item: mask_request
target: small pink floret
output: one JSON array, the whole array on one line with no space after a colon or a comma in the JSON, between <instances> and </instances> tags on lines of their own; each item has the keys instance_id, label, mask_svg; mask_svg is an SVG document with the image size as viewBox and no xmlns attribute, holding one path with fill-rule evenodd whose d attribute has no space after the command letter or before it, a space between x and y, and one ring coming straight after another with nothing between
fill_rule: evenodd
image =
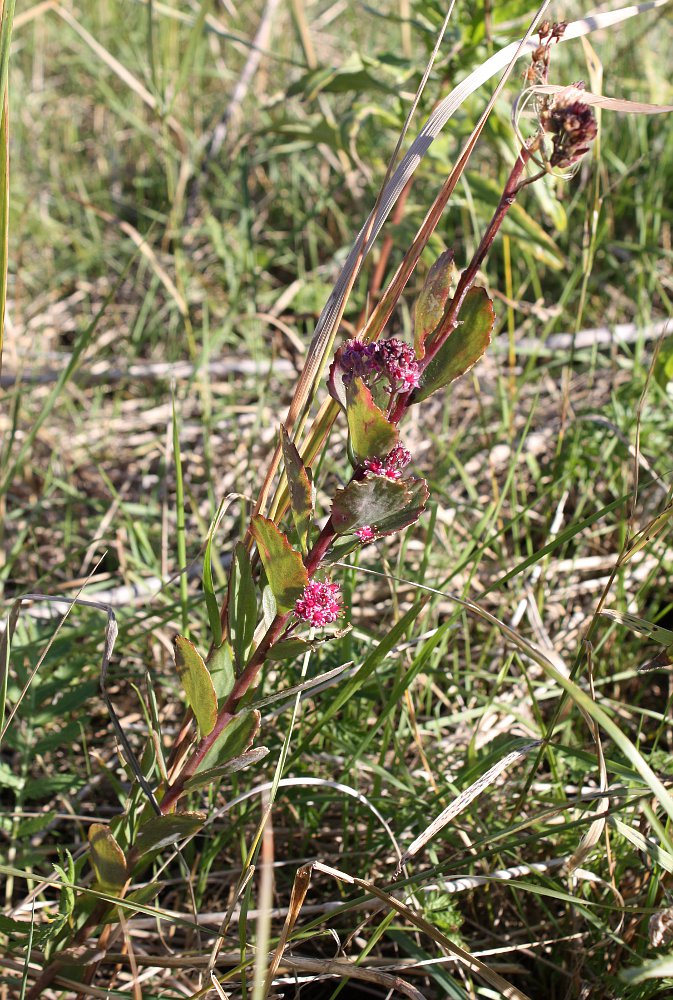
<instances>
[{"instance_id":1,"label":"small pink floret","mask_svg":"<svg viewBox=\"0 0 673 1000\"><path fill-rule=\"evenodd\" d=\"M306 586L301 596L296 602L294 611L298 617L316 627L321 627L337 620L342 611L340 588L337 583L329 583L312 580Z\"/></svg>"},{"instance_id":2,"label":"small pink floret","mask_svg":"<svg viewBox=\"0 0 673 1000\"><path fill-rule=\"evenodd\" d=\"M369 525L365 525L361 528L354 532L361 542L366 543L373 540L376 536L375 530Z\"/></svg>"},{"instance_id":3,"label":"small pink floret","mask_svg":"<svg viewBox=\"0 0 673 1000\"><path fill-rule=\"evenodd\" d=\"M401 382L404 389L408 390L418 386L420 379L420 370L413 350L410 346L399 340L392 338L378 343L378 354L385 373L392 382Z\"/></svg>"},{"instance_id":4,"label":"small pink floret","mask_svg":"<svg viewBox=\"0 0 673 1000\"><path fill-rule=\"evenodd\" d=\"M384 459L378 458L366 459L364 464L367 471L374 475L382 476L392 481L399 481L402 477L402 471L408 465L411 460L411 456L407 449L398 444Z\"/></svg>"}]
</instances>

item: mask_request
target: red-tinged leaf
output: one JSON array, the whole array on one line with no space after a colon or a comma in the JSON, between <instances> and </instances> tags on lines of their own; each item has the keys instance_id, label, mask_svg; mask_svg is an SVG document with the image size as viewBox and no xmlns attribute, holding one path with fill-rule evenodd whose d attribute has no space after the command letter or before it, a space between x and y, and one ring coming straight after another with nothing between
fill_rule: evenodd
<instances>
[{"instance_id":1,"label":"red-tinged leaf","mask_svg":"<svg viewBox=\"0 0 673 1000\"><path fill-rule=\"evenodd\" d=\"M440 388L447 385L468 371L483 355L491 340L491 333L495 319L492 302L484 288L476 286L468 292L460 312L457 326L425 369L421 377L421 384L414 394L414 403L423 400Z\"/></svg>"},{"instance_id":2,"label":"red-tinged leaf","mask_svg":"<svg viewBox=\"0 0 673 1000\"><path fill-rule=\"evenodd\" d=\"M331 515L333 525L338 533L354 532L367 525L373 526L379 522L394 515L403 510L411 500L406 482L396 482L380 476L369 476L361 481L354 481L345 487L337 490L333 501Z\"/></svg>"},{"instance_id":3,"label":"red-tinged leaf","mask_svg":"<svg viewBox=\"0 0 673 1000\"><path fill-rule=\"evenodd\" d=\"M93 824L89 827L88 836L91 861L99 888L103 891L116 896L125 884L128 878L127 864L124 853L108 827L101 824Z\"/></svg>"},{"instance_id":4,"label":"red-tinged leaf","mask_svg":"<svg viewBox=\"0 0 673 1000\"><path fill-rule=\"evenodd\" d=\"M402 509L376 522L371 525L378 535L383 535L395 533L407 527L416 522L424 510L429 496L429 492L426 481L422 479L412 479L405 482L407 488L408 498L407 505Z\"/></svg>"},{"instance_id":5,"label":"red-tinged leaf","mask_svg":"<svg viewBox=\"0 0 673 1000\"><path fill-rule=\"evenodd\" d=\"M174 640L174 648L176 668L186 695L188 703L193 712L202 735L208 735L215 725L218 710L217 695L209 671L195 646L187 638L177 635Z\"/></svg>"},{"instance_id":6,"label":"red-tinged leaf","mask_svg":"<svg viewBox=\"0 0 673 1000\"><path fill-rule=\"evenodd\" d=\"M313 517L313 491L311 474L310 470L306 468L296 447L290 438L285 427L281 427L281 442L284 462L288 483L291 507L294 522L302 551L307 552L308 536Z\"/></svg>"},{"instance_id":7,"label":"red-tinged leaf","mask_svg":"<svg viewBox=\"0 0 673 1000\"><path fill-rule=\"evenodd\" d=\"M425 342L429 335L434 331L442 317L447 300L452 291L457 274L453 250L447 250L441 254L429 270L424 286L416 302L414 321L414 345L417 359L421 360L425 354Z\"/></svg>"},{"instance_id":8,"label":"red-tinged leaf","mask_svg":"<svg viewBox=\"0 0 673 1000\"><path fill-rule=\"evenodd\" d=\"M275 599L278 611L283 613L292 609L308 582L308 576L299 552L293 549L287 538L272 521L259 514L252 518L251 531L257 545L266 574L269 586Z\"/></svg>"},{"instance_id":9,"label":"red-tinged leaf","mask_svg":"<svg viewBox=\"0 0 673 1000\"><path fill-rule=\"evenodd\" d=\"M196 769L197 774L223 765L240 756L249 749L260 727L261 717L258 710L243 710L236 715L219 735Z\"/></svg>"},{"instance_id":10,"label":"red-tinged leaf","mask_svg":"<svg viewBox=\"0 0 673 1000\"><path fill-rule=\"evenodd\" d=\"M159 850L186 838L200 830L206 819L206 814L202 812L184 812L158 816L154 816L141 826L134 846L140 856L154 850Z\"/></svg>"},{"instance_id":11,"label":"red-tinged leaf","mask_svg":"<svg viewBox=\"0 0 673 1000\"><path fill-rule=\"evenodd\" d=\"M365 459L387 455L398 442L398 432L395 426L387 420L383 412L376 404L369 389L360 378L355 377L347 388L347 416L351 449L358 463L362 463Z\"/></svg>"}]
</instances>

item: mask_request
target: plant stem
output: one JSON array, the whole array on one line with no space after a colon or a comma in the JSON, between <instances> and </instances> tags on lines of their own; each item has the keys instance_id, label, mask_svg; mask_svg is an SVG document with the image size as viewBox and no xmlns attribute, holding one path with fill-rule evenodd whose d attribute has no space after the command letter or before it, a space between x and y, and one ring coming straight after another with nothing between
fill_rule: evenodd
<instances>
[{"instance_id":1,"label":"plant stem","mask_svg":"<svg viewBox=\"0 0 673 1000\"><path fill-rule=\"evenodd\" d=\"M440 323L426 345L426 352L420 368L425 369L457 326L459 313L467 294L473 285L479 270L490 250L505 217L523 186L527 185L529 181L520 181L525 169L537 147L539 140L533 139L531 143L522 147L519 151L517 158L504 187L500 200L476 251L468 265L462 273L453 297L450 301ZM399 395L389 419L396 425L413 402L414 389ZM529 180L537 179L541 174Z\"/></svg>"}]
</instances>

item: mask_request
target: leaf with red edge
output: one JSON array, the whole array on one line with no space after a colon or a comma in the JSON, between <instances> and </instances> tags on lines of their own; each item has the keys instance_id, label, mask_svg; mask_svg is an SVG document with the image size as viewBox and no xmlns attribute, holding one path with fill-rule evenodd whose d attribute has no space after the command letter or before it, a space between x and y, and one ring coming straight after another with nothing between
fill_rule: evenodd
<instances>
[{"instance_id":1,"label":"leaf with red edge","mask_svg":"<svg viewBox=\"0 0 673 1000\"><path fill-rule=\"evenodd\" d=\"M313 489L310 469L306 468L296 447L290 438L285 427L281 425L281 443L284 462L288 483L292 514L302 551L307 552L308 535L313 516Z\"/></svg>"},{"instance_id":2,"label":"leaf with red edge","mask_svg":"<svg viewBox=\"0 0 673 1000\"><path fill-rule=\"evenodd\" d=\"M453 250L447 250L440 255L428 272L424 286L416 302L414 318L414 345L417 359L421 360L425 354L425 340L436 328L442 318L447 300L453 288L457 272Z\"/></svg>"},{"instance_id":3,"label":"leaf with red edge","mask_svg":"<svg viewBox=\"0 0 673 1000\"><path fill-rule=\"evenodd\" d=\"M383 412L375 403L370 390L359 377L354 377L347 388L347 416L350 442L352 450L357 462L361 463L366 459L387 455L397 443L399 434L396 427L387 420Z\"/></svg>"},{"instance_id":4,"label":"leaf with red edge","mask_svg":"<svg viewBox=\"0 0 673 1000\"><path fill-rule=\"evenodd\" d=\"M196 774L216 767L220 767L249 750L260 727L261 717L259 710L246 709L237 713L228 723L214 741L212 745L196 768Z\"/></svg>"},{"instance_id":5,"label":"leaf with red edge","mask_svg":"<svg viewBox=\"0 0 673 1000\"><path fill-rule=\"evenodd\" d=\"M407 505L402 509L371 525L378 535L392 534L405 528L416 522L425 508L429 495L429 490L425 479L413 479L405 481L408 497Z\"/></svg>"},{"instance_id":6,"label":"leaf with red edge","mask_svg":"<svg viewBox=\"0 0 673 1000\"><path fill-rule=\"evenodd\" d=\"M252 518L251 531L257 545L271 591L275 599L278 611L283 613L292 609L308 582L308 576L300 553L292 548L287 538L273 522L259 514Z\"/></svg>"},{"instance_id":7,"label":"leaf with red edge","mask_svg":"<svg viewBox=\"0 0 673 1000\"><path fill-rule=\"evenodd\" d=\"M426 483L422 480L393 481L379 476L369 476L361 481L354 481L336 492L333 502L331 516L333 525L339 534L354 532L367 525L376 529L378 533L390 533L414 522L422 510L428 495Z\"/></svg>"},{"instance_id":8,"label":"leaf with red edge","mask_svg":"<svg viewBox=\"0 0 673 1000\"><path fill-rule=\"evenodd\" d=\"M467 294L458 318L458 324L437 353L428 364L422 373L420 387L414 392L414 403L423 400L440 388L447 385L468 371L483 355L490 342L495 316L492 302L484 288L475 286Z\"/></svg>"}]
</instances>

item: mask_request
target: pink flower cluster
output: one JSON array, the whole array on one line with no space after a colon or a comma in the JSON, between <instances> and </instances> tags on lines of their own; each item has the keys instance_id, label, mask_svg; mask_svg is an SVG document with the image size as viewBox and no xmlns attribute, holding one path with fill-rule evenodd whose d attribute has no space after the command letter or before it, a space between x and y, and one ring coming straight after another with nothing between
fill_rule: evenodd
<instances>
[{"instance_id":1,"label":"pink flower cluster","mask_svg":"<svg viewBox=\"0 0 673 1000\"><path fill-rule=\"evenodd\" d=\"M296 602L294 610L298 617L316 627L321 627L337 620L342 611L340 588L338 584L311 580L306 586L301 596Z\"/></svg>"},{"instance_id":2,"label":"pink flower cluster","mask_svg":"<svg viewBox=\"0 0 673 1000\"><path fill-rule=\"evenodd\" d=\"M376 536L376 531L371 525L365 525L357 530L355 534L361 542L366 543L373 540Z\"/></svg>"},{"instance_id":3,"label":"pink flower cluster","mask_svg":"<svg viewBox=\"0 0 673 1000\"><path fill-rule=\"evenodd\" d=\"M385 378L389 383L390 392L401 388L407 390L419 386L420 370L412 348L399 340L392 338L374 343L368 343L355 339L346 342L341 350L340 363L343 375L343 379L346 384L354 377L360 377L368 385L380 377Z\"/></svg>"},{"instance_id":4,"label":"pink flower cluster","mask_svg":"<svg viewBox=\"0 0 673 1000\"><path fill-rule=\"evenodd\" d=\"M411 456L409 451L400 445L396 445L388 455L384 459L378 458L366 459L364 463L366 471L374 475L381 476L393 481L399 481L402 477L402 472L406 466L411 462Z\"/></svg>"}]
</instances>

